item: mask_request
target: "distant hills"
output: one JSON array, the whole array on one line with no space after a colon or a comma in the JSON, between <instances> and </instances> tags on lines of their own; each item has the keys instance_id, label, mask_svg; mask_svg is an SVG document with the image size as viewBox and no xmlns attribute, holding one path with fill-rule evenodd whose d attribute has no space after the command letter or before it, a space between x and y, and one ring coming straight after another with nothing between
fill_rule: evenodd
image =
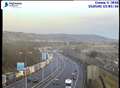
<instances>
[{"instance_id":1,"label":"distant hills","mask_svg":"<svg viewBox=\"0 0 120 88\"><path fill-rule=\"evenodd\" d=\"M12 32L4 31L3 34L3 40L6 41L6 40L11 41L25 40L26 42L26 40L29 41L36 41L40 42L41 41L56 42L118 42L118 40L106 38L101 36L95 35L82 34L78 35L79 34L75 35L77 34L38 34L30 33L16 32Z\"/></svg>"}]
</instances>

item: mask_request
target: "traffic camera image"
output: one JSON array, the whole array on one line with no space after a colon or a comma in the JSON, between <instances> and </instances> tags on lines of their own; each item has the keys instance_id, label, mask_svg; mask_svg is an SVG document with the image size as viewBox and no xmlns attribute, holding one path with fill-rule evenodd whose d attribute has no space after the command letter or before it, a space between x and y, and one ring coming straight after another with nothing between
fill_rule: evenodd
<instances>
[{"instance_id":1,"label":"traffic camera image","mask_svg":"<svg viewBox=\"0 0 120 88\"><path fill-rule=\"evenodd\" d=\"M2 87L0 88L118 88L119 86L118 82L119 78L119 60L118 56L119 52L118 53L119 45L119 19L118 21L119 16L118 9L119 5L117 0L101 0L93 1L95 0L84 1L80 0L68 1L8 1L4 0L6 1L1 1L2 19L3 26L2 33Z\"/></svg>"}]
</instances>

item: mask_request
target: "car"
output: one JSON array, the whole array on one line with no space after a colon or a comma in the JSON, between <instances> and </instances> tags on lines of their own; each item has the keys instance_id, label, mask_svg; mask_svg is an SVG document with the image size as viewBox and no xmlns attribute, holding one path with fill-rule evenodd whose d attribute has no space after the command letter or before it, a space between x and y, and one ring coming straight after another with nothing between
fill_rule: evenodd
<instances>
[{"instance_id":1,"label":"car","mask_svg":"<svg viewBox=\"0 0 120 88\"><path fill-rule=\"evenodd\" d=\"M53 85L59 85L59 79L55 78L53 82Z\"/></svg>"},{"instance_id":2,"label":"car","mask_svg":"<svg viewBox=\"0 0 120 88\"><path fill-rule=\"evenodd\" d=\"M78 70L73 71L76 73L77 71Z\"/></svg>"},{"instance_id":3,"label":"car","mask_svg":"<svg viewBox=\"0 0 120 88\"><path fill-rule=\"evenodd\" d=\"M31 82L36 83L40 82L39 81L38 79L35 79Z\"/></svg>"},{"instance_id":4,"label":"car","mask_svg":"<svg viewBox=\"0 0 120 88\"><path fill-rule=\"evenodd\" d=\"M4 88L6 85L6 80L7 82L6 77L6 75L2 75L2 84Z\"/></svg>"},{"instance_id":5,"label":"car","mask_svg":"<svg viewBox=\"0 0 120 88\"><path fill-rule=\"evenodd\" d=\"M28 77L27 80L29 82L30 82L34 79L32 77Z\"/></svg>"},{"instance_id":6,"label":"car","mask_svg":"<svg viewBox=\"0 0 120 88\"><path fill-rule=\"evenodd\" d=\"M76 80L76 73L72 73L72 79L75 80Z\"/></svg>"},{"instance_id":7,"label":"car","mask_svg":"<svg viewBox=\"0 0 120 88\"><path fill-rule=\"evenodd\" d=\"M73 84L73 80L71 79L65 79L65 88L72 88Z\"/></svg>"},{"instance_id":8,"label":"car","mask_svg":"<svg viewBox=\"0 0 120 88\"><path fill-rule=\"evenodd\" d=\"M71 79L76 80L76 77L75 76Z\"/></svg>"},{"instance_id":9,"label":"car","mask_svg":"<svg viewBox=\"0 0 120 88\"><path fill-rule=\"evenodd\" d=\"M27 80L29 82L38 83L39 81L39 79L30 77L28 77Z\"/></svg>"}]
</instances>

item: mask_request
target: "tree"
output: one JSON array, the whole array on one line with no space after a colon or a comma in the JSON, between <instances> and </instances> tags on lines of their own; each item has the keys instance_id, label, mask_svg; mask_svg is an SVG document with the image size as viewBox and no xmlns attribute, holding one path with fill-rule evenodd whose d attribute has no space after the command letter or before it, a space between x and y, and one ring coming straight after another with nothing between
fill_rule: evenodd
<instances>
[{"instance_id":1,"label":"tree","mask_svg":"<svg viewBox=\"0 0 120 88\"><path fill-rule=\"evenodd\" d=\"M94 58L98 56L98 52L96 51L92 51L87 54L90 58Z\"/></svg>"}]
</instances>

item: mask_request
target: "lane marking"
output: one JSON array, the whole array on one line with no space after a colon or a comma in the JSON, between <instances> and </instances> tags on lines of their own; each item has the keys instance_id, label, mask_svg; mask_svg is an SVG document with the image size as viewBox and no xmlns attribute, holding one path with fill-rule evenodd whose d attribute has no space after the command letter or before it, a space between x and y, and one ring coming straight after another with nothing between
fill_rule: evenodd
<instances>
[{"instance_id":1,"label":"lane marking","mask_svg":"<svg viewBox=\"0 0 120 88\"><path fill-rule=\"evenodd\" d=\"M37 87L37 88L42 85L40 85L41 82L44 82L45 80L47 81L46 79L48 78L48 81L50 76L53 75L59 69L57 67L56 70L53 72L51 74L37 84L35 85L32 88ZM60 67L59 67L60 68ZM38 87L37 87L38 86Z\"/></svg>"},{"instance_id":2,"label":"lane marking","mask_svg":"<svg viewBox=\"0 0 120 88\"><path fill-rule=\"evenodd\" d=\"M52 83L52 81L54 81L54 79L55 79L62 74L63 71L65 70L65 67L66 65L64 64L65 66L64 66L64 70L62 70L62 72L56 76L56 77L50 81L49 83L47 83L47 85L42 88L46 88L49 84ZM66 61L69 60L70 62L73 63L72 61L67 58L64 57L65 59L64 60L66 60ZM79 74L77 75L78 76L77 79L78 79L79 76ZM76 65L76 62L75 65ZM79 70L78 68L77 69ZM78 80L76 82L78 81ZM64 63L65 63L65 62ZM78 71L79 72L79 71Z\"/></svg>"},{"instance_id":3,"label":"lane marking","mask_svg":"<svg viewBox=\"0 0 120 88\"><path fill-rule=\"evenodd\" d=\"M61 75L64 70L62 70L57 76L48 83L47 84L45 87L42 88L45 88L51 83L59 76Z\"/></svg>"},{"instance_id":4,"label":"lane marking","mask_svg":"<svg viewBox=\"0 0 120 88\"><path fill-rule=\"evenodd\" d=\"M57 71L57 67L54 72L53 72L45 78L35 85L31 87L34 88L36 88L34 87L41 85L39 84L43 82L47 79Z\"/></svg>"},{"instance_id":5,"label":"lane marking","mask_svg":"<svg viewBox=\"0 0 120 88\"><path fill-rule=\"evenodd\" d=\"M48 83L47 84L47 85L42 88L45 88L51 83L59 76L62 74L65 69L66 65L64 64L62 71L53 79Z\"/></svg>"},{"instance_id":6,"label":"lane marking","mask_svg":"<svg viewBox=\"0 0 120 88\"><path fill-rule=\"evenodd\" d=\"M76 87L77 82L79 78L79 73L80 75L79 70L77 63L72 60L68 58L67 59L73 64L74 64L77 70L78 71L77 78L73 87L74 88Z\"/></svg>"},{"instance_id":7,"label":"lane marking","mask_svg":"<svg viewBox=\"0 0 120 88\"><path fill-rule=\"evenodd\" d=\"M40 83L44 82L46 80L57 71L57 69L45 78L43 80L39 81L40 82L35 85L31 87L34 88L35 88L35 87L40 85Z\"/></svg>"},{"instance_id":8,"label":"lane marking","mask_svg":"<svg viewBox=\"0 0 120 88\"><path fill-rule=\"evenodd\" d=\"M79 69L76 63L76 67L78 71L77 78L77 79L73 88L75 88L78 80L79 78Z\"/></svg>"},{"instance_id":9,"label":"lane marking","mask_svg":"<svg viewBox=\"0 0 120 88\"><path fill-rule=\"evenodd\" d=\"M16 81L16 82L9 85L4 88L8 88L17 84L18 84L18 82L24 81L24 79L20 79L22 80ZM14 88L13 86L12 88Z\"/></svg>"},{"instance_id":10,"label":"lane marking","mask_svg":"<svg viewBox=\"0 0 120 88\"><path fill-rule=\"evenodd\" d=\"M15 88L14 86L16 86L16 84L19 84L20 85L20 83L18 83L24 81L25 79L23 78L23 79L19 80L14 83L11 84L7 86L5 88ZM41 69L37 72L36 73L33 73L33 76L38 75L38 73L41 71ZM50 64L52 64L51 62ZM52 73L50 74L51 75ZM55 60L55 59L54 59ZM49 75L48 75L49 76ZM42 80L41 80L42 81ZM13 86L13 87L12 87Z\"/></svg>"}]
</instances>

